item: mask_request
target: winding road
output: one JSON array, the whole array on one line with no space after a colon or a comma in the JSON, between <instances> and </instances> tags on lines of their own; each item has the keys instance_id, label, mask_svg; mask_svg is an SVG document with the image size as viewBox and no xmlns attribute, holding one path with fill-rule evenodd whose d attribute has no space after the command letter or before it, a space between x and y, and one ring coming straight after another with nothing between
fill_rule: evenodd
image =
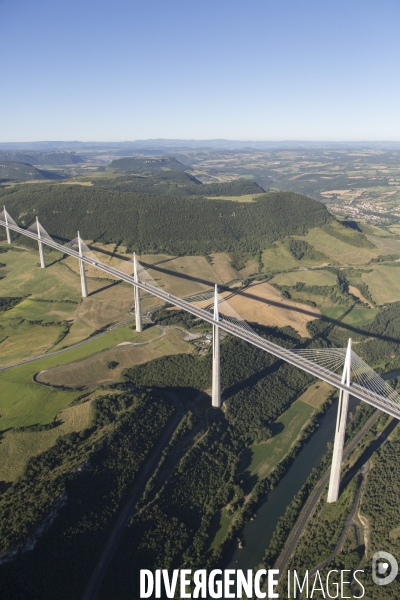
<instances>
[{"instance_id":1,"label":"winding road","mask_svg":"<svg viewBox=\"0 0 400 600\"><path fill-rule=\"evenodd\" d=\"M328 482L330 474L330 467L324 474L315 487L305 504L290 534L282 551L275 564L274 568L279 569L282 571L286 570L287 564L294 551L296 545L303 532L306 525ZM362 428L349 443L344 450L343 459L347 457L361 440L364 435L376 422L380 415L380 411L375 411ZM386 442L388 436L393 427L398 422L391 419L382 432L376 435L371 444L366 451L369 459L370 455L381 445ZM347 525L353 519L360 495L359 489L352 510L346 522L342 536L335 548L334 552L328 559L313 569L313 573L327 565L336 555L340 548ZM364 462L363 469L363 477L365 474L366 470ZM345 479L355 474L350 472Z\"/></svg>"},{"instance_id":2,"label":"winding road","mask_svg":"<svg viewBox=\"0 0 400 600\"><path fill-rule=\"evenodd\" d=\"M105 353L122 345L136 346L140 346L149 344L159 339L165 335L166 331L164 326L154 325L161 330L161 334L149 340L142 342L123 342L118 344L111 349L109 348L95 353L87 357L68 363L68 366L85 363L90 360L95 356ZM38 383L49 386L54 387L58 387L58 386L42 381L41 376L42 374L51 370L52 372L65 368L65 365L61 365L59 366L53 367L50 369L46 369L41 371L34 376L34 380ZM92 387L100 385L104 383L108 384L117 382L107 380L103 381L100 380L94 384L91 384L84 387ZM68 388L68 383L64 385ZM69 349L76 346L72 346L67 349ZM45 356L50 356L49 354Z\"/></svg>"},{"instance_id":3,"label":"winding road","mask_svg":"<svg viewBox=\"0 0 400 600\"><path fill-rule=\"evenodd\" d=\"M282 551L275 564L275 569L285 570L287 564L293 552L298 540L302 534L305 526L314 509L314 508L323 492L325 487L328 482L330 474L330 467L316 485L306 502L290 534ZM370 429L377 420L379 416L379 411L375 411L364 426L344 449L343 460L350 454L366 432Z\"/></svg>"},{"instance_id":4,"label":"winding road","mask_svg":"<svg viewBox=\"0 0 400 600\"><path fill-rule=\"evenodd\" d=\"M268 340L249 330L245 329L239 324L225 317L221 313L216 320L212 313L174 295L167 292L162 289L138 279L116 268L84 255L66 246L56 243L52 239L42 238L28 229L24 229L15 224L0 219L0 225L18 233L28 237L79 260L81 264L85 263L93 266L119 280L124 281L154 296L171 305L179 308L226 332L231 334L296 367L369 404L396 418L400 418L400 403L396 397L395 401L354 382L349 386L343 382L338 374Z\"/></svg>"},{"instance_id":5,"label":"winding road","mask_svg":"<svg viewBox=\"0 0 400 600\"><path fill-rule=\"evenodd\" d=\"M43 358L47 358L70 350L84 345L102 336L106 333L123 325L128 323L134 321L134 317L117 323L109 327L103 331L84 340L75 344L66 347L59 350L35 356L35 357L14 363L6 366L0 367L0 372L25 364L39 360Z\"/></svg>"}]
</instances>

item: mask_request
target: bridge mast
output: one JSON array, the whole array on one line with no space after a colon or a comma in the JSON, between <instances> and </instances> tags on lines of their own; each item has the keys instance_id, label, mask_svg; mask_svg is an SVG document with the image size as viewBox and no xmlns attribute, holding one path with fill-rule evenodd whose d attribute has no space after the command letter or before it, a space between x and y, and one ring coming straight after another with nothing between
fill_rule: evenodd
<instances>
[{"instance_id":1,"label":"bridge mast","mask_svg":"<svg viewBox=\"0 0 400 600\"><path fill-rule=\"evenodd\" d=\"M86 298L88 295L86 277L84 262L83 260L79 260L80 266L81 285L82 293L82 298ZM82 245L79 230L78 232L78 238L79 256L81 257L83 256L82 249Z\"/></svg>"},{"instance_id":2,"label":"bridge mast","mask_svg":"<svg viewBox=\"0 0 400 600\"><path fill-rule=\"evenodd\" d=\"M138 286L134 286L134 293L135 315L136 331L141 333L143 329L142 324L141 302L140 299L140 290ZM134 276L134 280L137 284L138 280L137 263L135 251L133 255Z\"/></svg>"},{"instance_id":3,"label":"bridge mast","mask_svg":"<svg viewBox=\"0 0 400 600\"><path fill-rule=\"evenodd\" d=\"M40 262L41 268L45 268L46 266L45 258L44 254L43 245L41 239L40 226L39 221L37 215L36 217L37 230L38 240L39 254L40 258Z\"/></svg>"},{"instance_id":4,"label":"bridge mast","mask_svg":"<svg viewBox=\"0 0 400 600\"><path fill-rule=\"evenodd\" d=\"M221 395L220 372L220 347L219 326L214 324L213 327L213 351L212 374L212 406L218 409L221 405ZM218 299L218 293L217 284L215 285L214 308L214 320L219 322Z\"/></svg>"},{"instance_id":5,"label":"bridge mast","mask_svg":"<svg viewBox=\"0 0 400 600\"><path fill-rule=\"evenodd\" d=\"M349 393L341 390L339 397L338 409L335 435L332 462L327 502L330 503L336 502L339 496L341 470L342 463L347 417L348 413ZM351 355L352 341L350 337L349 339L341 382L350 387L351 382L350 380L351 374Z\"/></svg>"},{"instance_id":6,"label":"bridge mast","mask_svg":"<svg viewBox=\"0 0 400 600\"><path fill-rule=\"evenodd\" d=\"M11 244L12 240L11 236L11 232L8 226L8 215L5 206L3 205L4 212L6 225L6 235L8 244Z\"/></svg>"}]
</instances>

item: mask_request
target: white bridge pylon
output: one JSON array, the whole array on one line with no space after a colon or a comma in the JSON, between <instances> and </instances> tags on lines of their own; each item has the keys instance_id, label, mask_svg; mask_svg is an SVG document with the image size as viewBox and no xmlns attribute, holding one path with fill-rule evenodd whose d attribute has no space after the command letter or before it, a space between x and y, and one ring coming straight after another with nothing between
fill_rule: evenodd
<instances>
[{"instance_id":1,"label":"white bridge pylon","mask_svg":"<svg viewBox=\"0 0 400 600\"><path fill-rule=\"evenodd\" d=\"M378 395L387 403L388 407L394 402L398 403L400 396L371 368L352 349L352 341L350 337L347 348L300 349L292 351L326 369L336 372L342 369L342 375L341 382L351 388L352 384L357 384L373 393ZM331 470L327 500L328 504L335 502L339 496L342 463L350 393L340 389Z\"/></svg>"},{"instance_id":2,"label":"white bridge pylon","mask_svg":"<svg viewBox=\"0 0 400 600\"><path fill-rule=\"evenodd\" d=\"M254 335L256 335L252 328L238 314L230 305L227 299L218 293L218 286L215 284L214 292L206 292L190 298L190 301L200 308L213 312L214 321L220 323L229 323ZM220 363L220 328L217 324L213 324L213 332L212 345L213 349L212 356L212 407L218 408L222 405L221 388Z\"/></svg>"},{"instance_id":3,"label":"white bridge pylon","mask_svg":"<svg viewBox=\"0 0 400 600\"><path fill-rule=\"evenodd\" d=\"M135 319L136 331L138 332L142 332L143 326L142 321L142 317L140 295L140 288L135 285L134 290ZM133 274L135 283L139 282L138 274L140 266L136 258L136 252L133 255Z\"/></svg>"},{"instance_id":4,"label":"white bridge pylon","mask_svg":"<svg viewBox=\"0 0 400 600\"><path fill-rule=\"evenodd\" d=\"M160 288L149 272L136 258L136 254L134 251L132 261L120 260L118 263L118 269L123 272L129 275L133 274L134 282L138 284L140 280L145 282L154 287ZM140 288L135 285L134 290L135 323L137 333L138 332L142 332L143 328L141 303Z\"/></svg>"},{"instance_id":5,"label":"white bridge pylon","mask_svg":"<svg viewBox=\"0 0 400 600\"><path fill-rule=\"evenodd\" d=\"M0 220L2 220L5 222L6 234L8 244L11 244L12 241L10 228L7 226L10 224L16 226L17 226L16 222L15 222L6 210L5 206L3 206L3 210L0 214Z\"/></svg>"},{"instance_id":6,"label":"white bridge pylon","mask_svg":"<svg viewBox=\"0 0 400 600\"><path fill-rule=\"evenodd\" d=\"M65 248L69 248L75 252L78 253L80 258L79 261L81 284L81 288L82 298L86 298L88 296L87 279L86 281L85 262L80 259L84 257L87 259L95 266L100 262L92 251L82 239L78 230L78 236L66 244L65 243Z\"/></svg>"},{"instance_id":7,"label":"white bridge pylon","mask_svg":"<svg viewBox=\"0 0 400 600\"><path fill-rule=\"evenodd\" d=\"M350 365L350 382L349 387L356 385L367 391L372 395L379 396L381 401L389 410L396 406L399 411L395 418L400 419L400 398L398 393L381 377L352 349L351 340L349 340L350 347L344 348L297 349L290 351L298 356L303 357L308 361L315 363L322 369L331 372L336 372L344 370L346 365L346 360L348 360Z\"/></svg>"},{"instance_id":8,"label":"white bridge pylon","mask_svg":"<svg viewBox=\"0 0 400 600\"><path fill-rule=\"evenodd\" d=\"M37 235L38 239L38 244L40 261L41 269L46 267L43 245L43 240L54 242L51 237L44 228L44 227L40 225L37 215L35 220L26 230Z\"/></svg>"},{"instance_id":9,"label":"white bridge pylon","mask_svg":"<svg viewBox=\"0 0 400 600\"><path fill-rule=\"evenodd\" d=\"M229 323L253 335L257 335L251 327L231 306L227 297L231 295L231 293L227 292L225 297L218 292L216 283L214 290L203 293L184 299L203 309L214 313L216 305L218 308L219 321Z\"/></svg>"},{"instance_id":10,"label":"white bridge pylon","mask_svg":"<svg viewBox=\"0 0 400 600\"><path fill-rule=\"evenodd\" d=\"M76 258L80 261L82 289L82 296L87 295L87 291L84 265L87 263L116 278L132 285L139 290L152 295L171 305L189 313L213 325L213 407L221 406L219 350L219 328L286 362L339 389L341 394L337 427L337 431L342 430L347 417L347 409L345 395L351 395L363 401L395 418L400 420L400 396L352 350L350 340L347 348L287 349L255 333L246 322L241 319L223 296L219 296L217 289L213 292L185 299L170 294L156 285L153 279L149 282L149 272L136 262L136 277L109 264L102 263L80 238L79 233L77 238L65 246L53 241L37 221L35 233L34 227L25 229L17 225L4 208L0 215L0 225L6 228L7 242L11 241L10 231L29 237L58 251ZM331 470L331 479L341 466L340 449L344 435L340 434L335 441L334 455L337 459ZM335 501L338 493L338 483L330 485L329 502ZM134 260L124 262L131 265L131 274L134 270ZM337 371L343 371L341 377Z\"/></svg>"}]
</instances>

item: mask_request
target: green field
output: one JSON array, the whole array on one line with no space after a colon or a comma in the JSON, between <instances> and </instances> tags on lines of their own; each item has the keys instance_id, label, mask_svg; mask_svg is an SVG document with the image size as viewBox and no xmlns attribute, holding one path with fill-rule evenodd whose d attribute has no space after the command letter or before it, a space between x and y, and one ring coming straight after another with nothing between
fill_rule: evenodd
<instances>
[{"instance_id":1,"label":"green field","mask_svg":"<svg viewBox=\"0 0 400 600\"><path fill-rule=\"evenodd\" d=\"M298 282L300 282L310 286L314 285L321 286L334 286L336 283L336 278L335 274L323 269L315 269L304 271L304 270L287 273L283 273L275 276L270 282L279 285L293 286Z\"/></svg>"},{"instance_id":2,"label":"green field","mask_svg":"<svg viewBox=\"0 0 400 600\"><path fill-rule=\"evenodd\" d=\"M140 261L144 266L153 265L157 268L149 267L148 271L155 281L157 285L161 287L166 291L180 297L190 296L201 292L209 288L215 283L221 283L220 279L212 267L207 261L204 256L184 256L180 257L163 254L148 254L140 256Z\"/></svg>"},{"instance_id":3,"label":"green field","mask_svg":"<svg viewBox=\"0 0 400 600\"><path fill-rule=\"evenodd\" d=\"M380 254L385 255L396 254L400 255L400 241L393 236L393 238L383 237L376 235L367 235L367 237L379 250ZM388 235L386 231L386 235Z\"/></svg>"},{"instance_id":4,"label":"green field","mask_svg":"<svg viewBox=\"0 0 400 600\"><path fill-rule=\"evenodd\" d=\"M298 239L303 239L313 246L319 251L328 256L331 262L335 262L345 264L359 265L368 263L371 259L376 257L381 253L378 248L366 248L354 246L331 235L319 228L312 228L306 236L292 236Z\"/></svg>"},{"instance_id":5,"label":"green field","mask_svg":"<svg viewBox=\"0 0 400 600\"><path fill-rule=\"evenodd\" d=\"M283 426L283 430L268 441L258 444L253 444L251 448L252 455L250 464L247 469L248 473L252 475L256 475L260 479L266 477L279 463L283 459L311 416L316 410L298 399L275 423Z\"/></svg>"},{"instance_id":6,"label":"green field","mask_svg":"<svg viewBox=\"0 0 400 600\"><path fill-rule=\"evenodd\" d=\"M374 301L379 305L400 300L400 270L398 267L384 266L377 266L369 273L363 273L362 276L363 281L367 284L371 295Z\"/></svg>"},{"instance_id":7,"label":"green field","mask_svg":"<svg viewBox=\"0 0 400 600\"><path fill-rule=\"evenodd\" d=\"M22 299L18 305L0 314L0 348L1 352L0 365L11 364L45 352L74 344L86 338L95 331L109 324L126 320L129 316L128 312L133 305L133 294L132 287L126 284L111 285L111 281L88 277L89 297L82 300L79 274L69 267L65 260L51 263L56 254L47 255L48 265L47 269L41 269L37 262L37 254L35 250L23 250L2 244L9 251L1 254L0 263L7 265L0 268L0 297L14 297Z\"/></svg>"},{"instance_id":8,"label":"green field","mask_svg":"<svg viewBox=\"0 0 400 600\"><path fill-rule=\"evenodd\" d=\"M0 451L0 481L14 481L23 471L27 460L31 457L45 451L53 445L59 436L67 434L73 431L80 431L90 426L91 410L91 400L100 394L95 392L84 403L61 410L57 415L57 419L60 423L57 427L43 431L16 431L12 430L8 431L1 436Z\"/></svg>"},{"instance_id":9,"label":"green field","mask_svg":"<svg viewBox=\"0 0 400 600\"><path fill-rule=\"evenodd\" d=\"M79 277L70 272L62 263L56 263L45 269L40 269L37 252L29 249L23 250L11 247L6 253L2 254L0 262L7 266L0 269L0 275L5 276L0 282L0 296L18 296L22 297L29 296L33 299L41 299L45 297L48 300L70 301L79 302L81 298ZM48 264L52 263L52 255L46 255ZM7 247L6 243L1 246Z\"/></svg>"},{"instance_id":10,"label":"green field","mask_svg":"<svg viewBox=\"0 0 400 600\"><path fill-rule=\"evenodd\" d=\"M145 329L141 334L133 332L129 325L125 325L106 333L97 339L81 346L56 355L0 372L0 387L2 391L0 402L0 431L15 427L49 423L59 411L66 406L82 392L76 391L63 391L35 383L32 377L38 372L85 358L124 341L145 341L158 334L158 329L152 328Z\"/></svg>"},{"instance_id":11,"label":"green field","mask_svg":"<svg viewBox=\"0 0 400 600\"><path fill-rule=\"evenodd\" d=\"M192 352L192 346L181 339L186 335L178 330L168 328L164 335L160 336L160 330L156 327L146 330L140 340L142 345L135 346L130 344L119 345L81 361L58 366L43 373L40 378L41 382L59 386L63 385L68 387L91 386L113 382L119 379L123 369L147 362L167 355L188 353ZM108 362L116 362L117 366L113 370L107 367ZM155 340L150 343L144 344L146 331L148 339Z\"/></svg>"},{"instance_id":12,"label":"green field","mask_svg":"<svg viewBox=\"0 0 400 600\"><path fill-rule=\"evenodd\" d=\"M28 320L39 320L46 323L50 323L56 321L72 319L77 309L77 303L57 301L50 302L42 301L36 301L29 298L21 302L16 306L8 311L3 315L3 319L11 319L20 318Z\"/></svg>"},{"instance_id":13,"label":"green field","mask_svg":"<svg viewBox=\"0 0 400 600\"><path fill-rule=\"evenodd\" d=\"M3 319L0 332L0 366L4 366L10 364L45 353L46 351L51 350L66 331L64 324L44 326L40 324L32 324L26 321L13 320Z\"/></svg>"},{"instance_id":14,"label":"green field","mask_svg":"<svg viewBox=\"0 0 400 600\"><path fill-rule=\"evenodd\" d=\"M218 548L222 542L226 535L231 524L234 515L230 514L225 508L218 515L218 521L214 524L216 531L211 544L211 548Z\"/></svg>"},{"instance_id":15,"label":"green field","mask_svg":"<svg viewBox=\"0 0 400 600\"><path fill-rule=\"evenodd\" d=\"M305 258L298 260L291 254L283 242L279 241L274 243L273 247L267 249L262 252L262 256L263 270L267 272L270 271L281 271L303 267L322 265L323 261L319 260L313 260ZM319 248L315 247L318 251Z\"/></svg>"},{"instance_id":16,"label":"green field","mask_svg":"<svg viewBox=\"0 0 400 600\"><path fill-rule=\"evenodd\" d=\"M388 231L374 225L370 224L366 226L367 231L364 232L367 233L373 236L382 237L388 237ZM388 228L391 230L392 228L393 227Z\"/></svg>"},{"instance_id":17,"label":"green field","mask_svg":"<svg viewBox=\"0 0 400 600\"><path fill-rule=\"evenodd\" d=\"M321 313L330 319L336 320L340 320L341 323L349 325L360 326L366 325L372 322L378 312L378 309L360 308L352 308L349 313L349 307L336 306L338 307L321 308Z\"/></svg>"}]
</instances>

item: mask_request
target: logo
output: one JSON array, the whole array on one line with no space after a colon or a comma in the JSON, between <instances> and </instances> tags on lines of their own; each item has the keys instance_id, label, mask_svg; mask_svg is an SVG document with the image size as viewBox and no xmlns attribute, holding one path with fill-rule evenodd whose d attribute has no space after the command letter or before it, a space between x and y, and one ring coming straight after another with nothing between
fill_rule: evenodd
<instances>
[{"instance_id":1,"label":"logo","mask_svg":"<svg viewBox=\"0 0 400 600\"><path fill-rule=\"evenodd\" d=\"M398 573L398 565L397 561L389 552L380 551L375 553L372 559L372 577L375 584L380 585L385 585L389 584L394 581ZM390 565L391 569L389 574L385 576Z\"/></svg>"}]
</instances>

